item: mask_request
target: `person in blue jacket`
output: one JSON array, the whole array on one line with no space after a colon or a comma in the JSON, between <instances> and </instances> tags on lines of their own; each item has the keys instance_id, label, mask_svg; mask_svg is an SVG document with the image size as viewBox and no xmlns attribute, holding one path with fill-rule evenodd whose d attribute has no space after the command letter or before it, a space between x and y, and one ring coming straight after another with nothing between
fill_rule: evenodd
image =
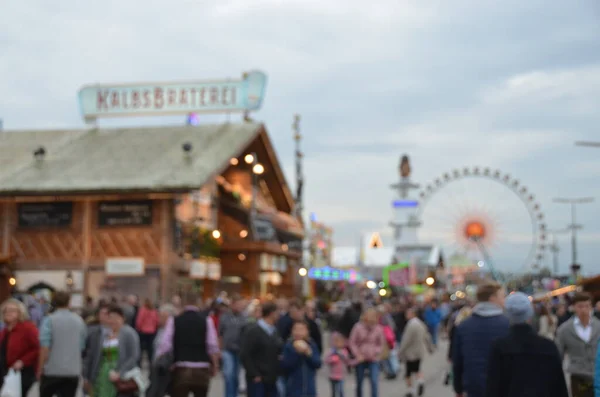
<instances>
[{"instance_id":1,"label":"person in blue jacket","mask_svg":"<svg viewBox=\"0 0 600 397\"><path fill-rule=\"evenodd\" d=\"M309 328L307 323L302 321L296 321L292 328L292 339L286 343L283 350L282 365L285 374L286 384L286 395L282 397L317 397L316 382L316 372L321 366L321 360L320 353L315 342L309 339Z\"/></svg>"},{"instance_id":2,"label":"person in blue jacket","mask_svg":"<svg viewBox=\"0 0 600 397\"><path fill-rule=\"evenodd\" d=\"M499 338L507 336L509 332L509 319L503 313L505 294L504 290L500 284L493 282L489 282L478 287L477 294L478 302L472 310L472 315L461 323L456 329L453 336L452 366L453 370L453 385L457 397L461 397L465 394L469 397L486 397L486 381L488 366L488 362L494 341Z\"/></svg>"},{"instance_id":3,"label":"person in blue jacket","mask_svg":"<svg viewBox=\"0 0 600 397\"><path fill-rule=\"evenodd\" d=\"M437 301L433 300L428 307L424 310L424 321L431 335L432 340L433 344L437 346L437 339L438 331L440 324L442 320L442 315L441 311L438 307Z\"/></svg>"}]
</instances>

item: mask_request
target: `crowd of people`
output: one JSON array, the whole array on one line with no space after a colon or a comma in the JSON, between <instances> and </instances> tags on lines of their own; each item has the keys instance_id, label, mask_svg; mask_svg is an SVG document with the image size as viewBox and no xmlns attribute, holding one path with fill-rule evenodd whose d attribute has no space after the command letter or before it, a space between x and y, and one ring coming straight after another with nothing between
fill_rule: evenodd
<instances>
[{"instance_id":1,"label":"crowd of people","mask_svg":"<svg viewBox=\"0 0 600 397\"><path fill-rule=\"evenodd\" d=\"M516 397L523 396L568 397L569 393L563 365L564 359L568 356L567 371L571 397L600 397L600 353L597 348L600 337L600 311L593 311L591 295L577 291L570 299L569 307L564 303L541 302L533 305L530 297L520 292L511 292L508 297L500 284L490 283L479 287L476 305L466 304L458 308L450 317L450 340L449 359L451 363L451 370L446 378L446 383L452 381L456 396L481 397Z\"/></svg>"},{"instance_id":2,"label":"crowd of people","mask_svg":"<svg viewBox=\"0 0 600 397\"><path fill-rule=\"evenodd\" d=\"M569 395L563 369L563 358L569 356L568 374L572 397L600 397L600 358L597 347L600 336L600 321L595 317L590 296L577 292L567 305L547 302L534 304L528 296L519 292L507 294L500 284L486 283L478 287L476 302L451 302L447 299L420 301L409 295L381 301L376 297L357 302L340 302L328 307L317 302L282 299L262 302L223 296L204 304L195 296L173 297L170 302L158 306L147 299L140 305L136 296L96 302L89 298L80 314L69 310L70 294L56 291L48 308L35 322L30 306L16 299L9 299L0 307L3 323L0 339L0 367L5 379L18 374L21 389L16 397L25 397L38 380L40 397L74 397L81 381L85 392L95 397L125 397L143 393L149 397L170 397L207 396L212 378L220 372L224 376L224 397L237 397L241 392L250 397L316 397L328 393L335 397L342 397L349 392L345 381L351 373L355 377L355 397L363 397L363 383L368 380L371 397L378 397L382 374L391 382L402 372L408 397L424 396L426 383L422 369L424 360L439 346L439 337L448 338L448 373L440 381L452 386L457 396L480 397L515 397L524 396L565 397ZM318 390L317 373L324 370L330 381L330 390Z\"/></svg>"}]
</instances>

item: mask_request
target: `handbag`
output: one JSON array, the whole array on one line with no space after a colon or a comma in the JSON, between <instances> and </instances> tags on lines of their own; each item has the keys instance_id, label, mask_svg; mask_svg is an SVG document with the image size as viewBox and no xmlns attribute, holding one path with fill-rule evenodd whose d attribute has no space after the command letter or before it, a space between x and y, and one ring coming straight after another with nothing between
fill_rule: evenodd
<instances>
[{"instance_id":1,"label":"handbag","mask_svg":"<svg viewBox=\"0 0 600 397\"><path fill-rule=\"evenodd\" d=\"M117 390L118 394L134 394L138 392L139 391L138 384L133 379L121 380L121 379L114 382L115 387Z\"/></svg>"}]
</instances>

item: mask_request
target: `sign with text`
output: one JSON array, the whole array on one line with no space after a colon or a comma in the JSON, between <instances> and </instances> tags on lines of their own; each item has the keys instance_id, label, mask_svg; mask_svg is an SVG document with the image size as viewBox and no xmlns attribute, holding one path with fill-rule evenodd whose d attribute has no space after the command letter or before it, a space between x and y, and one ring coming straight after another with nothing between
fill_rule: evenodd
<instances>
[{"instance_id":1,"label":"sign with text","mask_svg":"<svg viewBox=\"0 0 600 397\"><path fill-rule=\"evenodd\" d=\"M127 257L121 258L107 258L105 264L105 271L107 275L112 276L140 276L145 274L145 262L143 258Z\"/></svg>"},{"instance_id":2,"label":"sign with text","mask_svg":"<svg viewBox=\"0 0 600 397\"><path fill-rule=\"evenodd\" d=\"M209 260L195 260L190 263L190 272L189 274L190 278L199 279L206 279L216 281L221 279L221 263L217 260L207 259Z\"/></svg>"},{"instance_id":3,"label":"sign with text","mask_svg":"<svg viewBox=\"0 0 600 397\"><path fill-rule=\"evenodd\" d=\"M66 227L70 226L72 221L73 206L73 202L57 202L53 203L24 203L18 204L18 225L22 228Z\"/></svg>"},{"instance_id":4,"label":"sign with text","mask_svg":"<svg viewBox=\"0 0 600 397\"><path fill-rule=\"evenodd\" d=\"M206 278L210 280L214 280L215 281L220 280L221 276L221 266L220 262L214 261L209 261L207 264L207 273Z\"/></svg>"},{"instance_id":5,"label":"sign with text","mask_svg":"<svg viewBox=\"0 0 600 397\"><path fill-rule=\"evenodd\" d=\"M206 261L199 260L195 260L190 263L190 271L189 275L191 278L198 279L203 279L207 277L208 267L208 265Z\"/></svg>"},{"instance_id":6,"label":"sign with text","mask_svg":"<svg viewBox=\"0 0 600 397\"><path fill-rule=\"evenodd\" d=\"M254 235L255 240L262 241L269 241L273 240L276 236L276 230L273 225L271 220L259 215L258 215L252 220L252 224Z\"/></svg>"},{"instance_id":7,"label":"sign with text","mask_svg":"<svg viewBox=\"0 0 600 397\"><path fill-rule=\"evenodd\" d=\"M128 227L133 226L148 226L152 225L152 200L141 200L139 201L107 201L99 202L98 207L98 226L104 226Z\"/></svg>"},{"instance_id":8,"label":"sign with text","mask_svg":"<svg viewBox=\"0 0 600 397\"><path fill-rule=\"evenodd\" d=\"M102 85L84 86L79 92L79 101L82 114L86 122L92 122L99 118L135 116L180 115L186 115L192 113L223 113L253 111L258 110L261 106L265 92L267 77L262 71L251 71L243 75L242 79L238 80L205 81L170 83L147 83L116 85Z\"/></svg>"}]
</instances>

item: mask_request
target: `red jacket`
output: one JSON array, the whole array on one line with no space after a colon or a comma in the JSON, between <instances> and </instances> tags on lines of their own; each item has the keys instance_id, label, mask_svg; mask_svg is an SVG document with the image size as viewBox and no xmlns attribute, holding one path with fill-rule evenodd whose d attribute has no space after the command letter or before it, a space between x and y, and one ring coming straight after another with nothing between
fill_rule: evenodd
<instances>
[{"instance_id":1,"label":"red jacket","mask_svg":"<svg viewBox=\"0 0 600 397\"><path fill-rule=\"evenodd\" d=\"M10 332L7 348L6 357L6 367L9 368L13 366L16 361L21 360L25 367L34 367L38 364L39 350L40 352L39 334L38 330L34 324L29 321L25 321L16 324ZM6 327L0 334L0 346L4 339L9 332Z\"/></svg>"},{"instance_id":2,"label":"red jacket","mask_svg":"<svg viewBox=\"0 0 600 397\"><path fill-rule=\"evenodd\" d=\"M149 309L145 307L139 309L136 321L136 329L140 332L146 334L154 334L157 332L158 324L158 316L157 311L153 309Z\"/></svg>"}]
</instances>

